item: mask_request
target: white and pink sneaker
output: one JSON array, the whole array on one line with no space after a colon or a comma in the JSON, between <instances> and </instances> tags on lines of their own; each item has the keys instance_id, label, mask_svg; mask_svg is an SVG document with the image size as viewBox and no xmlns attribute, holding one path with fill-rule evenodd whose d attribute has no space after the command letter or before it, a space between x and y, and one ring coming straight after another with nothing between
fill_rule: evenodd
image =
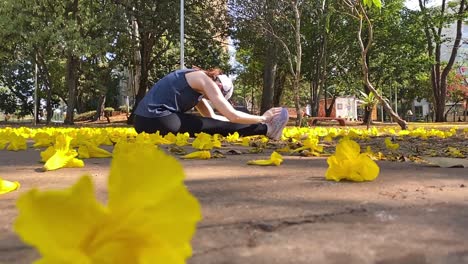
<instances>
[{"instance_id":1,"label":"white and pink sneaker","mask_svg":"<svg viewBox=\"0 0 468 264\"><path fill-rule=\"evenodd\" d=\"M281 138L283 130L287 123L289 119L289 115L287 110L286 108L282 108L280 114L272 118L267 124L267 132L266 136L274 140L278 140Z\"/></svg>"}]
</instances>

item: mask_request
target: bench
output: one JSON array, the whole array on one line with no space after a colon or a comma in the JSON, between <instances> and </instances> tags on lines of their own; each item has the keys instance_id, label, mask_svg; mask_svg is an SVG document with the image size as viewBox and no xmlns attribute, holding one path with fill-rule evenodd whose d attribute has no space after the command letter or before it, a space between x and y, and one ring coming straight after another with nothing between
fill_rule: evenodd
<instances>
[{"instance_id":1,"label":"bench","mask_svg":"<svg viewBox=\"0 0 468 264\"><path fill-rule=\"evenodd\" d=\"M338 121L339 125L341 126L345 126L345 119L337 117L311 117L309 121L308 122L309 126L313 126L317 125L317 122L320 121L334 121L332 120Z\"/></svg>"}]
</instances>

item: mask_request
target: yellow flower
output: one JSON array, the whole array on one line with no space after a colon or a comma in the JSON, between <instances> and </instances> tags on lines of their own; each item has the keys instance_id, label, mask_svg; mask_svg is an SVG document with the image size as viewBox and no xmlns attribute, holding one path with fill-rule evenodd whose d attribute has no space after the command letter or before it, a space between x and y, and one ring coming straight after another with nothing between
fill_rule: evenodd
<instances>
[{"instance_id":1,"label":"yellow flower","mask_svg":"<svg viewBox=\"0 0 468 264\"><path fill-rule=\"evenodd\" d=\"M211 154L210 151L209 151L203 150L205 151L196 151L185 155L180 158L187 159L209 159L211 158Z\"/></svg>"},{"instance_id":2,"label":"yellow flower","mask_svg":"<svg viewBox=\"0 0 468 264\"><path fill-rule=\"evenodd\" d=\"M26 138L20 133L14 132L10 134L10 143L7 148L7 150L16 151L21 150L25 150L27 149Z\"/></svg>"},{"instance_id":3,"label":"yellow flower","mask_svg":"<svg viewBox=\"0 0 468 264\"><path fill-rule=\"evenodd\" d=\"M390 137L386 137L385 140L385 144L388 149L392 150L396 150L401 146L397 143L393 143Z\"/></svg>"},{"instance_id":4,"label":"yellow flower","mask_svg":"<svg viewBox=\"0 0 468 264\"><path fill-rule=\"evenodd\" d=\"M20 185L19 183L15 181L15 182L8 181L1 178L0 179L0 195L3 194L19 189Z\"/></svg>"},{"instance_id":5,"label":"yellow flower","mask_svg":"<svg viewBox=\"0 0 468 264\"><path fill-rule=\"evenodd\" d=\"M238 132L234 132L233 134L229 134L226 138L226 141L230 143L235 143L239 141L239 138L240 136Z\"/></svg>"},{"instance_id":6,"label":"yellow flower","mask_svg":"<svg viewBox=\"0 0 468 264\"><path fill-rule=\"evenodd\" d=\"M219 134L215 134L215 136L214 134L212 138L213 142L213 147L216 148L221 148L222 146L221 139L219 139L223 137Z\"/></svg>"},{"instance_id":7,"label":"yellow flower","mask_svg":"<svg viewBox=\"0 0 468 264\"><path fill-rule=\"evenodd\" d=\"M321 151L322 153L323 151L323 146L319 145L319 138L315 136L311 137L310 137L303 141L303 146L298 148L294 150L294 152L298 152L304 150L310 150L310 152L317 156L319 156Z\"/></svg>"},{"instance_id":8,"label":"yellow flower","mask_svg":"<svg viewBox=\"0 0 468 264\"><path fill-rule=\"evenodd\" d=\"M152 145L120 142L115 148L108 181L108 206L101 205L96 198L90 176L84 176L74 185L67 190L47 191L32 190L19 197L17 204L19 214L14 227L17 234L28 244L36 247L42 258L37 263L91 263L110 264L149 263L182 264L191 254L190 241L195 231L196 224L201 218L199 204L183 184L184 174L182 167L175 159L158 150Z\"/></svg>"},{"instance_id":9,"label":"yellow flower","mask_svg":"<svg viewBox=\"0 0 468 264\"><path fill-rule=\"evenodd\" d=\"M248 147L249 145L250 147L250 142L252 138L253 137L248 137L249 136L245 137L242 137L241 141L242 139L242 141L241 145L244 146Z\"/></svg>"},{"instance_id":10,"label":"yellow flower","mask_svg":"<svg viewBox=\"0 0 468 264\"><path fill-rule=\"evenodd\" d=\"M170 143L168 144L175 144L176 140L177 140L177 136L175 135L171 132L170 132L164 136L164 139Z\"/></svg>"},{"instance_id":11,"label":"yellow flower","mask_svg":"<svg viewBox=\"0 0 468 264\"><path fill-rule=\"evenodd\" d=\"M41 161L45 163L49 159L54 155L56 151L54 147L55 146L49 146L47 149L41 152L40 151Z\"/></svg>"},{"instance_id":12,"label":"yellow flower","mask_svg":"<svg viewBox=\"0 0 468 264\"><path fill-rule=\"evenodd\" d=\"M108 151L98 147L98 146L88 143L86 143L79 146L78 151L79 158L104 158L111 157L113 153L108 152Z\"/></svg>"},{"instance_id":13,"label":"yellow flower","mask_svg":"<svg viewBox=\"0 0 468 264\"><path fill-rule=\"evenodd\" d=\"M184 146L188 144L188 139L189 141L190 136L188 132L184 132L186 133L179 133L177 134L175 144L178 146Z\"/></svg>"},{"instance_id":14,"label":"yellow flower","mask_svg":"<svg viewBox=\"0 0 468 264\"><path fill-rule=\"evenodd\" d=\"M449 156L456 158L465 158L465 155L458 149L454 147L452 147L448 146L446 151L448 152Z\"/></svg>"},{"instance_id":15,"label":"yellow flower","mask_svg":"<svg viewBox=\"0 0 468 264\"><path fill-rule=\"evenodd\" d=\"M203 132L198 134L192 143L192 147L196 149L203 150L211 150L214 146L214 145L212 141L212 137L210 134L204 133Z\"/></svg>"},{"instance_id":16,"label":"yellow flower","mask_svg":"<svg viewBox=\"0 0 468 264\"><path fill-rule=\"evenodd\" d=\"M360 153L360 148L359 144L352 140L346 138L339 142L336 148L336 153L328 158L327 162L329 166L326 172L326 179L329 180L339 181L343 179L354 181L371 181L377 178L380 169L376 163L365 153Z\"/></svg>"},{"instance_id":17,"label":"yellow flower","mask_svg":"<svg viewBox=\"0 0 468 264\"><path fill-rule=\"evenodd\" d=\"M283 161L281 154L280 154L275 151L271 154L271 155L269 160L254 160L248 161L247 165L258 165L265 166L274 165L279 166Z\"/></svg>"},{"instance_id":18,"label":"yellow flower","mask_svg":"<svg viewBox=\"0 0 468 264\"><path fill-rule=\"evenodd\" d=\"M47 159L44 165L44 169L48 171L53 170L59 169L65 167L83 167L85 163L81 160L74 158L79 154L75 150L70 148L70 142L72 141L72 137L63 135L59 135L56 139L56 142L54 146L55 153ZM48 148L48 149L40 154L43 160L53 152Z\"/></svg>"},{"instance_id":19,"label":"yellow flower","mask_svg":"<svg viewBox=\"0 0 468 264\"><path fill-rule=\"evenodd\" d=\"M35 142L33 146L33 147L37 148L44 147L48 147L52 145L53 145L54 137L47 131L40 131L35 134L33 138Z\"/></svg>"}]
</instances>

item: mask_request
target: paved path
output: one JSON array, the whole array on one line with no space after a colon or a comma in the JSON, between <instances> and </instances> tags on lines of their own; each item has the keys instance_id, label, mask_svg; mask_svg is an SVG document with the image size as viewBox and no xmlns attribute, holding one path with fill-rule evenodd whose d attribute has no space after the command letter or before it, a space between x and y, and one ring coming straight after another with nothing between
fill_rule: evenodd
<instances>
[{"instance_id":1,"label":"paved path","mask_svg":"<svg viewBox=\"0 0 468 264\"><path fill-rule=\"evenodd\" d=\"M429 167L412 163L378 162L382 173L374 182L362 183L342 182L338 183L325 181L324 177L327 166L325 158L285 157L284 163L278 167L254 167L245 165L247 160L269 157L269 152L264 154L229 156L225 159L198 161L181 161L187 173L187 185L201 203L204 217L193 241L194 253L188 264L277 264L328 263L332 264L401 263L468 263L468 168L448 169ZM21 181L23 189L0 197L0 263L29 263L37 257L34 250L22 244L12 232L12 224L16 215L14 203L19 194L34 186L45 188L59 188L68 187L82 174L89 173L93 176L100 199L106 200L106 180L110 159L86 159L86 167L79 169L65 169L44 173L39 171L39 151L30 150L15 152L0 151L0 177Z\"/></svg>"}]
</instances>

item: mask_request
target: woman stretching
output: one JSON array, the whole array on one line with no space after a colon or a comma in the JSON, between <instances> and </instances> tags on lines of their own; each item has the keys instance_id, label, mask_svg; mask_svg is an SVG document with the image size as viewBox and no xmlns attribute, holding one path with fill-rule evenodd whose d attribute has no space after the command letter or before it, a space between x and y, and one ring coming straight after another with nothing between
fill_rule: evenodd
<instances>
[{"instance_id":1,"label":"woman stretching","mask_svg":"<svg viewBox=\"0 0 468 264\"><path fill-rule=\"evenodd\" d=\"M154 133L158 131L163 135L171 132L175 134L188 132L192 137L197 133L220 134L224 136L238 132L240 136L263 135L275 140L280 139L283 129L286 125L289 117L286 109L281 107L272 108L260 116L249 114L236 110L228 101L233 92L233 85L230 79L218 69L209 70L189 69L182 69L170 73L158 81L143 98L137 107L134 125L137 132ZM185 113L194 107L197 109L201 116ZM214 107L222 115L217 115L207 100L209 100Z\"/></svg>"}]
</instances>

